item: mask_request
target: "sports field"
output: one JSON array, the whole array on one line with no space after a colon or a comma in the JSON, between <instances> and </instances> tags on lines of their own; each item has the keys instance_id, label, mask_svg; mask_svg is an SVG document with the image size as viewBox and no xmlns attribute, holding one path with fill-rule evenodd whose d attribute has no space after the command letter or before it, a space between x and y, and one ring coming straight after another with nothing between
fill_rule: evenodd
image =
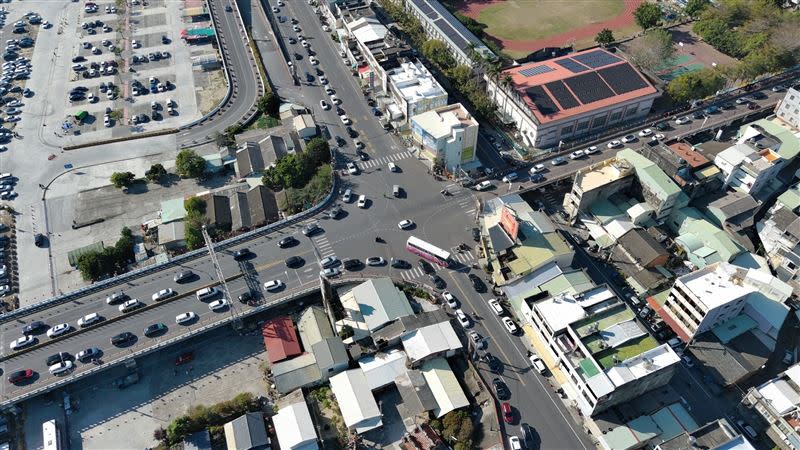
<instances>
[{"instance_id":1,"label":"sports field","mask_svg":"<svg viewBox=\"0 0 800 450\"><path fill-rule=\"evenodd\" d=\"M593 45L593 40L597 33L604 28L612 29L616 37L631 35L639 31L633 20L633 12L644 0L448 0L449 4L460 12L486 25L485 32L491 40L495 40L511 57L520 57L544 47L560 47L572 44L578 49Z\"/></svg>"}]
</instances>

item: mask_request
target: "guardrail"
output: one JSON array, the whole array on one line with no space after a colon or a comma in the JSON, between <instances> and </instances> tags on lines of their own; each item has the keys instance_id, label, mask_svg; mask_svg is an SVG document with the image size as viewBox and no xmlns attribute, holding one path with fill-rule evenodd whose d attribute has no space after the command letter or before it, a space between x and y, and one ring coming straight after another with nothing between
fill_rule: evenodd
<instances>
[{"instance_id":1,"label":"guardrail","mask_svg":"<svg viewBox=\"0 0 800 450\"><path fill-rule=\"evenodd\" d=\"M0 401L0 408L6 408L16 403L50 391L97 373L120 365L130 359L143 356L227 324L234 320L246 318L316 292L320 289L319 283L315 280L294 288L289 294L277 299L250 308L234 316L228 314L212 315L207 323L182 334L151 344L153 340L144 341L149 345L137 346L138 342L133 347L124 349L112 355L109 361L96 366L84 365L77 368L69 375L45 386L34 387L30 385L31 390L21 389L12 395L4 395ZM361 275L328 280L334 286L340 286L367 280L370 278Z\"/></svg>"},{"instance_id":2,"label":"guardrail","mask_svg":"<svg viewBox=\"0 0 800 450\"><path fill-rule=\"evenodd\" d=\"M4 314L0 318L0 325L22 316L27 315L37 311L100 291L146 274L157 272L169 267L173 267L204 255L208 251L205 247L181 255L169 261L129 272L53 298ZM264 235L307 218L316 214L323 209L333 200L338 190L339 180L334 171L332 189L322 201L309 209L279 221L214 244L215 250L219 251L244 242Z\"/></svg>"}]
</instances>

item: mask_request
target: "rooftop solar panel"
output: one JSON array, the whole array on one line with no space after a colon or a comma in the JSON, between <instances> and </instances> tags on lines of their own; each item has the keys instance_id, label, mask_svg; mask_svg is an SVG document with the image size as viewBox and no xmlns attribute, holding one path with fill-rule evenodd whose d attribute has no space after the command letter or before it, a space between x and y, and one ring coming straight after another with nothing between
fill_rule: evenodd
<instances>
[{"instance_id":1,"label":"rooftop solar panel","mask_svg":"<svg viewBox=\"0 0 800 450\"><path fill-rule=\"evenodd\" d=\"M478 47L486 47L480 39L479 39L471 32L451 13L437 0L418 0L425 2L433 9L439 13L442 18L446 20L451 29L458 32L454 34L460 35L458 46L466 51L467 42L472 42ZM457 41L451 37L455 43Z\"/></svg>"},{"instance_id":2,"label":"rooftop solar panel","mask_svg":"<svg viewBox=\"0 0 800 450\"><path fill-rule=\"evenodd\" d=\"M580 106L580 104L566 87L562 81L558 80L553 82L547 83L545 85L557 102L561 105L562 109L568 109Z\"/></svg>"},{"instance_id":3,"label":"rooftop solar panel","mask_svg":"<svg viewBox=\"0 0 800 450\"><path fill-rule=\"evenodd\" d=\"M602 50L596 50L591 52L583 54L572 56L573 59L588 67L595 69L619 62L621 59Z\"/></svg>"},{"instance_id":4,"label":"rooftop solar panel","mask_svg":"<svg viewBox=\"0 0 800 450\"><path fill-rule=\"evenodd\" d=\"M445 35L458 47L463 49L467 49L467 42L445 19L441 18L433 22L439 27L442 32Z\"/></svg>"},{"instance_id":5,"label":"rooftop solar panel","mask_svg":"<svg viewBox=\"0 0 800 450\"><path fill-rule=\"evenodd\" d=\"M558 107L547 94L541 86L533 86L525 91L528 96L534 103L540 112L545 115L550 115L558 112L559 111Z\"/></svg>"},{"instance_id":6,"label":"rooftop solar panel","mask_svg":"<svg viewBox=\"0 0 800 450\"><path fill-rule=\"evenodd\" d=\"M635 69L626 63L604 68L597 71L601 76L617 94L622 94L649 86Z\"/></svg>"},{"instance_id":7,"label":"rooftop solar panel","mask_svg":"<svg viewBox=\"0 0 800 450\"><path fill-rule=\"evenodd\" d=\"M607 86L596 72L591 72L580 74L564 80L564 81L583 105L614 96L614 92Z\"/></svg>"},{"instance_id":8,"label":"rooftop solar panel","mask_svg":"<svg viewBox=\"0 0 800 450\"><path fill-rule=\"evenodd\" d=\"M427 14L431 11L433 11L432 7L424 0L411 0L411 1L423 14Z\"/></svg>"},{"instance_id":9,"label":"rooftop solar panel","mask_svg":"<svg viewBox=\"0 0 800 450\"><path fill-rule=\"evenodd\" d=\"M518 73L526 77L530 77L553 71L554 69L546 65L536 65L538 66L529 67L519 71Z\"/></svg>"},{"instance_id":10,"label":"rooftop solar panel","mask_svg":"<svg viewBox=\"0 0 800 450\"><path fill-rule=\"evenodd\" d=\"M580 64L575 60L568 58L559 60L555 61L555 63L569 70L573 73L580 73L590 69Z\"/></svg>"}]
</instances>

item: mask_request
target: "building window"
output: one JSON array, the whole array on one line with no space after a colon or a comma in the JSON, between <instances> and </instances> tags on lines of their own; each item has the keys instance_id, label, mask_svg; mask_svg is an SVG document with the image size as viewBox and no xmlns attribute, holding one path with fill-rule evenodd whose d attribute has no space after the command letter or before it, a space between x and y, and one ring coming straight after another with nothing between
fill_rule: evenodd
<instances>
[{"instance_id":1,"label":"building window","mask_svg":"<svg viewBox=\"0 0 800 450\"><path fill-rule=\"evenodd\" d=\"M606 117L604 116L600 116L602 117L596 117L593 119L592 128L597 128L602 126L605 125L606 121Z\"/></svg>"},{"instance_id":2,"label":"building window","mask_svg":"<svg viewBox=\"0 0 800 450\"><path fill-rule=\"evenodd\" d=\"M629 116L631 116L637 113L638 110L637 107L633 107L626 111L626 115Z\"/></svg>"},{"instance_id":3,"label":"building window","mask_svg":"<svg viewBox=\"0 0 800 450\"><path fill-rule=\"evenodd\" d=\"M612 123L617 121L620 120L622 113L621 111L619 111L612 113L609 117L609 123Z\"/></svg>"},{"instance_id":4,"label":"building window","mask_svg":"<svg viewBox=\"0 0 800 450\"><path fill-rule=\"evenodd\" d=\"M562 128L561 133L561 135L567 135L572 133L572 128L574 128L570 125L571 126L566 126Z\"/></svg>"},{"instance_id":5,"label":"building window","mask_svg":"<svg viewBox=\"0 0 800 450\"><path fill-rule=\"evenodd\" d=\"M589 123L588 119L587 121L583 121L577 124L576 131L584 130L589 128L590 121Z\"/></svg>"}]
</instances>

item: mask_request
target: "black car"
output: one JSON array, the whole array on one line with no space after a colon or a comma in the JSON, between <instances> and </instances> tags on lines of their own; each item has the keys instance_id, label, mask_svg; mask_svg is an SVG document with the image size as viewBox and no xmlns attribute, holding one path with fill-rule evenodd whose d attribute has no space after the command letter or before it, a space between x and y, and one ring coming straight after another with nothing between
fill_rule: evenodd
<instances>
[{"instance_id":1,"label":"black car","mask_svg":"<svg viewBox=\"0 0 800 450\"><path fill-rule=\"evenodd\" d=\"M503 381L499 378L495 378L492 380L492 384L495 390L498 399L502 400L506 400L510 398L510 393L507 387Z\"/></svg>"},{"instance_id":2,"label":"black car","mask_svg":"<svg viewBox=\"0 0 800 450\"><path fill-rule=\"evenodd\" d=\"M291 256L285 260L285 265L289 268L297 268L303 265L304 263L304 259L298 256Z\"/></svg>"},{"instance_id":3,"label":"black car","mask_svg":"<svg viewBox=\"0 0 800 450\"><path fill-rule=\"evenodd\" d=\"M281 248L285 248L293 246L299 243L299 241L293 236L287 236L279 241L278 243L278 247Z\"/></svg>"},{"instance_id":4,"label":"black car","mask_svg":"<svg viewBox=\"0 0 800 450\"><path fill-rule=\"evenodd\" d=\"M521 438L527 448L530 448L533 444L534 440L533 429L530 425L526 423L522 423L520 427Z\"/></svg>"},{"instance_id":5,"label":"black car","mask_svg":"<svg viewBox=\"0 0 800 450\"><path fill-rule=\"evenodd\" d=\"M115 346L121 346L125 345L129 343L135 339L135 335L130 332L124 332L119 334L112 336L110 340L111 344Z\"/></svg>"},{"instance_id":6,"label":"black car","mask_svg":"<svg viewBox=\"0 0 800 450\"><path fill-rule=\"evenodd\" d=\"M670 129L670 127L669 123L665 122L661 122L657 124L656 123L655 128L659 131L666 131Z\"/></svg>"},{"instance_id":7,"label":"black car","mask_svg":"<svg viewBox=\"0 0 800 450\"><path fill-rule=\"evenodd\" d=\"M479 242L480 238L480 230L477 228L472 228L471 232L472 234L473 239L475 242Z\"/></svg>"},{"instance_id":8,"label":"black car","mask_svg":"<svg viewBox=\"0 0 800 450\"><path fill-rule=\"evenodd\" d=\"M435 288L438 289L443 289L446 287L446 283L444 281L440 276L436 275L432 275L431 278L432 283L433 283Z\"/></svg>"},{"instance_id":9,"label":"black car","mask_svg":"<svg viewBox=\"0 0 800 450\"><path fill-rule=\"evenodd\" d=\"M225 7L225 11L227 12L231 12L233 11L231 6L230 5L226 5Z\"/></svg>"},{"instance_id":10,"label":"black car","mask_svg":"<svg viewBox=\"0 0 800 450\"><path fill-rule=\"evenodd\" d=\"M143 333L146 337L151 337L165 333L167 330L167 326L162 323L156 323L148 326L144 328Z\"/></svg>"},{"instance_id":11,"label":"black car","mask_svg":"<svg viewBox=\"0 0 800 450\"><path fill-rule=\"evenodd\" d=\"M348 259L343 261L343 266L346 270L350 270L351 271L360 269L364 267L364 263L361 260L357 259Z\"/></svg>"},{"instance_id":12,"label":"black car","mask_svg":"<svg viewBox=\"0 0 800 450\"><path fill-rule=\"evenodd\" d=\"M760 100L768 98L768 96L762 92L758 91L754 92L753 91L750 95L753 99Z\"/></svg>"},{"instance_id":13,"label":"black car","mask_svg":"<svg viewBox=\"0 0 800 450\"><path fill-rule=\"evenodd\" d=\"M358 156L361 161L365 161L369 160L369 155L365 152L361 150L358 150L357 153Z\"/></svg>"},{"instance_id":14,"label":"black car","mask_svg":"<svg viewBox=\"0 0 800 450\"><path fill-rule=\"evenodd\" d=\"M487 363L491 372L496 373L500 372L501 365L500 361L489 352L487 352L482 356L482 360Z\"/></svg>"},{"instance_id":15,"label":"black car","mask_svg":"<svg viewBox=\"0 0 800 450\"><path fill-rule=\"evenodd\" d=\"M242 303L246 303L250 302L253 298L253 296L251 292L250 291L246 291L238 296L238 300Z\"/></svg>"},{"instance_id":16,"label":"black car","mask_svg":"<svg viewBox=\"0 0 800 450\"><path fill-rule=\"evenodd\" d=\"M391 261L391 267L399 269L407 269L411 268L411 264L404 260L400 259L394 259L394 257Z\"/></svg>"},{"instance_id":17,"label":"black car","mask_svg":"<svg viewBox=\"0 0 800 450\"><path fill-rule=\"evenodd\" d=\"M47 367L57 364L64 361L71 361L75 358L70 354L66 352L60 352L50 356L46 359L46 363Z\"/></svg>"},{"instance_id":18,"label":"black car","mask_svg":"<svg viewBox=\"0 0 800 450\"><path fill-rule=\"evenodd\" d=\"M346 145L346 143L345 139L340 136L336 136L335 139L337 146L341 147L345 145Z\"/></svg>"},{"instance_id":19,"label":"black car","mask_svg":"<svg viewBox=\"0 0 800 450\"><path fill-rule=\"evenodd\" d=\"M90 347L78 353L80 361L85 363L89 361L93 360L99 357L102 352L99 348L95 347Z\"/></svg>"},{"instance_id":20,"label":"black car","mask_svg":"<svg viewBox=\"0 0 800 450\"><path fill-rule=\"evenodd\" d=\"M697 120L700 120L705 118L705 113L704 115L703 111L697 111L693 113L692 117Z\"/></svg>"},{"instance_id":21,"label":"black car","mask_svg":"<svg viewBox=\"0 0 800 450\"><path fill-rule=\"evenodd\" d=\"M358 134L351 126L347 126L346 130L350 138L355 138L359 135Z\"/></svg>"},{"instance_id":22,"label":"black car","mask_svg":"<svg viewBox=\"0 0 800 450\"><path fill-rule=\"evenodd\" d=\"M469 278L472 283L474 288L476 292L481 293L485 292L487 288L485 284L477 275L473 274L469 274Z\"/></svg>"},{"instance_id":23,"label":"black car","mask_svg":"<svg viewBox=\"0 0 800 450\"><path fill-rule=\"evenodd\" d=\"M431 264L424 260L420 259L418 262L419 267L422 269L424 273L429 275L435 273L435 270Z\"/></svg>"},{"instance_id":24,"label":"black car","mask_svg":"<svg viewBox=\"0 0 800 450\"><path fill-rule=\"evenodd\" d=\"M75 63L77 63L82 62L86 60L86 58L82 56L76 56L72 58L72 62Z\"/></svg>"},{"instance_id":25,"label":"black car","mask_svg":"<svg viewBox=\"0 0 800 450\"><path fill-rule=\"evenodd\" d=\"M195 275L193 271L188 269L179 272L174 275L173 280L174 282L179 283L183 283L189 281L194 278Z\"/></svg>"},{"instance_id":26,"label":"black car","mask_svg":"<svg viewBox=\"0 0 800 450\"><path fill-rule=\"evenodd\" d=\"M245 259L251 256L251 252L248 248L244 248L244 249L237 250L234 254L234 259L238 261L241 260Z\"/></svg>"},{"instance_id":27,"label":"black car","mask_svg":"<svg viewBox=\"0 0 800 450\"><path fill-rule=\"evenodd\" d=\"M27 335L39 334L42 331L48 327L43 321L35 321L23 327L22 334Z\"/></svg>"}]
</instances>

